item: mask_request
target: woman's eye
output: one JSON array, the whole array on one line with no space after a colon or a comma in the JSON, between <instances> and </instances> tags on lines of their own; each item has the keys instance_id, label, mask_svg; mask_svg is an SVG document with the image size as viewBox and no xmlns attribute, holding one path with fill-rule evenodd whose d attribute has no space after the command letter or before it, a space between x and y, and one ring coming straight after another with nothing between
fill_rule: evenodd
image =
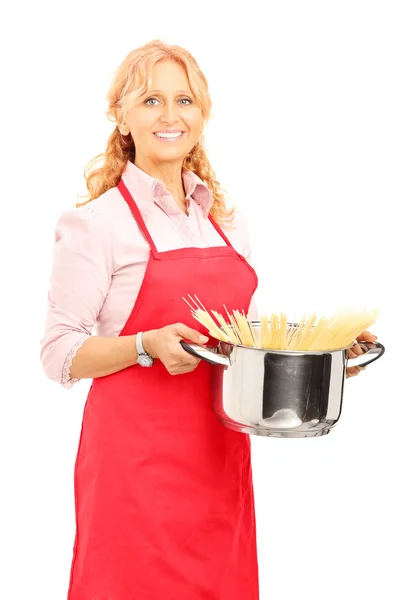
<instances>
[{"instance_id":1,"label":"woman's eye","mask_svg":"<svg viewBox=\"0 0 400 600\"><path fill-rule=\"evenodd\" d=\"M158 101L157 99L152 97L146 100L145 103L146 104L150 106L154 106L154 104L149 104L151 100ZM188 98L182 98L180 101L180 102L185 101L190 104L192 103L192 100ZM184 104L184 106L187 106L189 104Z\"/></svg>"}]
</instances>

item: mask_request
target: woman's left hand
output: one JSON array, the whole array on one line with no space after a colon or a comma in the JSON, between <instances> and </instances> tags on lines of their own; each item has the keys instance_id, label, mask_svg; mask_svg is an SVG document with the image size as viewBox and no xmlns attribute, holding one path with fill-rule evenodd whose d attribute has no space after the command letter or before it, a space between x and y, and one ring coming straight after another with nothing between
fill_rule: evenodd
<instances>
[{"instance_id":1,"label":"woman's left hand","mask_svg":"<svg viewBox=\"0 0 400 600\"><path fill-rule=\"evenodd\" d=\"M369 342L374 343L378 337L368 331L364 331L355 339L359 342ZM358 343L351 348L347 350L347 357L352 358L356 356L365 354ZM346 367L346 378L355 376L359 374L361 370L367 369L366 367L358 366L352 367Z\"/></svg>"}]
</instances>

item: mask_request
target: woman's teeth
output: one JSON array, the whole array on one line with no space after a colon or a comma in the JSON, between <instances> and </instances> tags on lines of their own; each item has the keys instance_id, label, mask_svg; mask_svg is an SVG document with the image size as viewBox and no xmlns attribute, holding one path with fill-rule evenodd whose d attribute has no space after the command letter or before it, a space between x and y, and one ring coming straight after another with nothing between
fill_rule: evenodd
<instances>
[{"instance_id":1,"label":"woman's teeth","mask_svg":"<svg viewBox=\"0 0 400 600\"><path fill-rule=\"evenodd\" d=\"M175 133L160 133L156 132L155 135L160 138L175 139L179 137L183 134L183 132Z\"/></svg>"}]
</instances>

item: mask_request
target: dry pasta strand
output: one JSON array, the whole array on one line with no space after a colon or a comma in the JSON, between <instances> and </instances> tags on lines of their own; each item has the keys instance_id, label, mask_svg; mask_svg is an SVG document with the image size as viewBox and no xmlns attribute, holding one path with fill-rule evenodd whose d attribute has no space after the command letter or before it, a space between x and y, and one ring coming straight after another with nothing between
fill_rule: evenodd
<instances>
[{"instance_id":1,"label":"dry pasta strand","mask_svg":"<svg viewBox=\"0 0 400 600\"><path fill-rule=\"evenodd\" d=\"M208 330L210 334L217 339L239 345L269 349L297 351L323 351L343 349L349 347L360 334L371 326L376 320L379 313L377 309L364 308L360 310L352 308L337 309L333 315L317 317L315 312L303 314L300 323L289 322L286 313L282 313L261 314L258 330L254 323L249 321L243 310L235 309L230 314L224 303L223 307L227 316L227 320L215 310L211 310L211 315L196 295L192 297L188 294L191 304L186 298L182 298L190 308L192 316Z\"/></svg>"}]
</instances>

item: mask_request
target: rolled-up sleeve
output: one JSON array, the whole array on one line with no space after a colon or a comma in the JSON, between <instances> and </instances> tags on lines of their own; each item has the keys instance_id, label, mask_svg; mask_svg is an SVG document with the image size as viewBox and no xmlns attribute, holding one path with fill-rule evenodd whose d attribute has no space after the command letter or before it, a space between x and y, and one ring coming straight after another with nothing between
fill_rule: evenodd
<instances>
[{"instance_id":1,"label":"rolled-up sleeve","mask_svg":"<svg viewBox=\"0 0 400 600\"><path fill-rule=\"evenodd\" d=\"M64 210L56 223L49 291L47 298L48 302L47 315L43 335L40 341L40 359L46 376L66 388L71 388L79 379L70 379L70 367L73 359L78 350L91 335L110 287L113 270L113 260L109 226L106 218L96 208L93 201L82 207Z\"/></svg>"}]
</instances>

